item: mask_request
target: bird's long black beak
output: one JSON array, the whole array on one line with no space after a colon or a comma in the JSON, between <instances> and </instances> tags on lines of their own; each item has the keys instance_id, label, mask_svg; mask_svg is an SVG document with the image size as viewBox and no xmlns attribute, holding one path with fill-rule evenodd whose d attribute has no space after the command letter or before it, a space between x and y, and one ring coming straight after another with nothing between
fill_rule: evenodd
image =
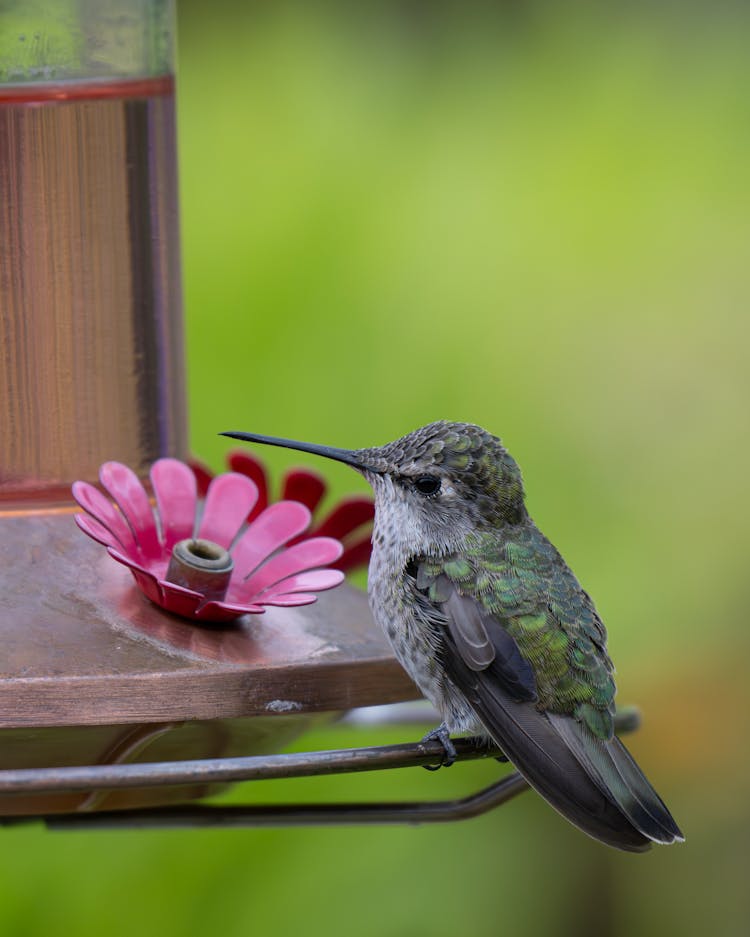
<instances>
[{"instance_id":1,"label":"bird's long black beak","mask_svg":"<svg viewBox=\"0 0 750 937\"><path fill-rule=\"evenodd\" d=\"M236 432L228 431L219 434L229 437L245 441L282 447L302 451L344 463L360 471L376 472L376 469L364 463L359 452L354 450L348 450L310 443L243 432Z\"/></svg>"}]
</instances>

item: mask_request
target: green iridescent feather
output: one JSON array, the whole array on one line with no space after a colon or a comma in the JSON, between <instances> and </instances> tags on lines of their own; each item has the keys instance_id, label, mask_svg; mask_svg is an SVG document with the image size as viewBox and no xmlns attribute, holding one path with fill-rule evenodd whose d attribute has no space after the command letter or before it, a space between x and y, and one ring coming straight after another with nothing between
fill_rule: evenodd
<instances>
[{"instance_id":1,"label":"green iridescent feather","mask_svg":"<svg viewBox=\"0 0 750 937\"><path fill-rule=\"evenodd\" d=\"M613 730L615 684L612 675L613 667L605 648L606 632L592 602L558 552L531 521L499 531L478 532L467 539L460 553L440 559L424 560L419 567L418 588L423 589L434 603L444 602L447 597L444 576L460 595L472 597L507 630L535 672L539 709L575 717L585 723L594 735L603 739L612 738Z\"/></svg>"}]
</instances>

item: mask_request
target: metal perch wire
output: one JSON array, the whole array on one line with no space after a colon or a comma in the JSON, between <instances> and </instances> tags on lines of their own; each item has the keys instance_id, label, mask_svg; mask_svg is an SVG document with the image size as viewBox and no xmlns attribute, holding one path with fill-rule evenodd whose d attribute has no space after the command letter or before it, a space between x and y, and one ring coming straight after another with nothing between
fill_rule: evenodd
<instances>
[{"instance_id":1,"label":"metal perch wire","mask_svg":"<svg viewBox=\"0 0 750 937\"><path fill-rule=\"evenodd\" d=\"M0 772L0 794L61 793L214 782L230 782L295 778L431 765L441 761L445 753L442 744L435 740L383 746L262 756L207 759L185 761L7 770ZM4 826L41 820L52 830L101 829L248 828L254 827L443 822L477 816L510 800L529 786L522 776L514 771L492 785L464 798L444 801L249 805L214 805L208 804L43 816L13 816L0 819ZM455 739L457 761L503 757L501 751L473 738ZM641 721L637 711L629 708L618 713L616 725L619 734L635 730Z\"/></svg>"}]
</instances>

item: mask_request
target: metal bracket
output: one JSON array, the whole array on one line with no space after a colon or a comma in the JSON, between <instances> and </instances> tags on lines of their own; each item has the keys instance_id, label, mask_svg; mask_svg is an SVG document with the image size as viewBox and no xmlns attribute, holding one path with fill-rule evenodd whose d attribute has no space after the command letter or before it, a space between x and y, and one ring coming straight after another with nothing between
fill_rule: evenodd
<instances>
[{"instance_id":1,"label":"metal bracket","mask_svg":"<svg viewBox=\"0 0 750 937\"><path fill-rule=\"evenodd\" d=\"M444 748L438 740L413 743L364 748L187 761L8 770L0 771L0 794L69 793L213 782L232 782L318 776L436 764L444 757ZM111 829L238 828L285 826L443 822L474 817L503 804L527 788L527 781L516 771L469 797L444 801L365 803L252 805L244 806L203 804L131 810L1 817L0 824L7 825L40 821L52 830ZM458 761L503 757L501 750L472 737L454 740ZM615 720L618 733L634 730L641 720L636 710L623 710Z\"/></svg>"}]
</instances>

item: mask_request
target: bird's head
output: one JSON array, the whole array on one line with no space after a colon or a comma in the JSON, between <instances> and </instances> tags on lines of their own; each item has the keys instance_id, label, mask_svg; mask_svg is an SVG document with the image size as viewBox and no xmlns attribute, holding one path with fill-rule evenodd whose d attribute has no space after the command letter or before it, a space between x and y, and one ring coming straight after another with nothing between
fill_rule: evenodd
<instances>
[{"instance_id":1,"label":"bird's head","mask_svg":"<svg viewBox=\"0 0 750 937\"><path fill-rule=\"evenodd\" d=\"M350 465L364 475L373 488L376 501L376 531L388 529L391 538L411 543L428 543L448 548L476 529L519 523L526 517L523 486L519 468L498 438L476 425L441 421L427 425L383 446L356 450L341 449L303 442L240 432L227 432L223 434L238 439L308 452Z\"/></svg>"}]
</instances>

